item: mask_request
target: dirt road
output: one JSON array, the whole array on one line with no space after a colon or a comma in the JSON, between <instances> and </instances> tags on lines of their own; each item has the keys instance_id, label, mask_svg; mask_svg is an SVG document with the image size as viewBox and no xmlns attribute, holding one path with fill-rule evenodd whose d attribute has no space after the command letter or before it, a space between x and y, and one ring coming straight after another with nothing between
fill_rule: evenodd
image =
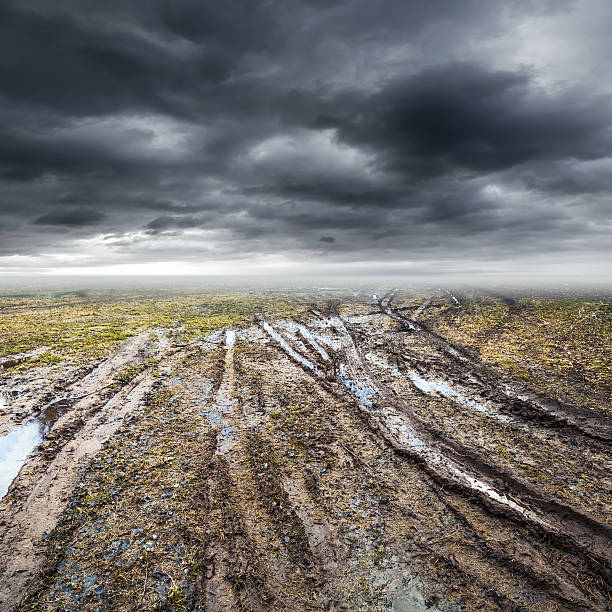
<instances>
[{"instance_id":1,"label":"dirt road","mask_svg":"<svg viewBox=\"0 0 612 612\"><path fill-rule=\"evenodd\" d=\"M402 292L390 292L382 297L313 303L282 319L260 314L249 324L185 342L158 329L133 337L87 375L71 379L62 393L71 402L24 465L1 503L0 593L3 609L338 610L605 610L610 601L610 419L537 393L518 380L505 376L429 329L419 319L429 297L410 308L400 305ZM450 305L461 307L460 298L449 292ZM116 378L128 364L132 375Z\"/></svg>"}]
</instances>

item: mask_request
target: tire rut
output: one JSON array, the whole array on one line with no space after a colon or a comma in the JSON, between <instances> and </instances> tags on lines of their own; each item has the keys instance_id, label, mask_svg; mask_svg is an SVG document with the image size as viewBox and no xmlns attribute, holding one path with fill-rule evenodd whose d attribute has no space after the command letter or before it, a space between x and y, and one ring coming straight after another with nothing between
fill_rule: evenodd
<instances>
[{"instance_id":1,"label":"tire rut","mask_svg":"<svg viewBox=\"0 0 612 612\"><path fill-rule=\"evenodd\" d=\"M62 511L66 506L78 469L88 462L121 425L125 417L138 409L147 393L152 389L156 379L145 369L126 385L114 391L108 391L108 380L127 363L132 363L136 355L147 345L146 341L135 350L133 344L127 343L125 351L119 350L95 370L76 383L73 389L82 396L71 404L71 408L54 426L36 451L25 463L0 504L3 516L0 535L0 602L14 603L28 580L36 573L44 558L44 551L36 546L43 536L53 530Z\"/></svg>"},{"instance_id":2,"label":"tire rut","mask_svg":"<svg viewBox=\"0 0 612 612\"><path fill-rule=\"evenodd\" d=\"M406 329L419 332L428 336L451 358L461 363L469 365L472 375L478 377L483 385L497 390L496 394L500 402L506 405L509 412L528 418L545 425L568 427L588 436L607 442L612 441L612 419L595 414L590 411L565 404L553 398L546 397L531 390L514 380L499 380L498 376L487 366L463 349L455 345L426 327L422 322L418 323L394 310L392 304L397 292L391 291L378 300L380 310L395 320Z\"/></svg>"},{"instance_id":3,"label":"tire rut","mask_svg":"<svg viewBox=\"0 0 612 612\"><path fill-rule=\"evenodd\" d=\"M368 419L396 450L405 453L421 462L428 473L442 485L459 491L471 498L476 498L492 511L505 514L520 524L525 524L554 539L564 548L575 547L589 555L596 573L607 575L606 567L610 556L609 544L612 531L608 526L585 514L536 491L531 485L508 472L486 461L475 451L439 434L431 434L406 403L387 390L366 365L354 337L337 317L329 317L328 326L343 330L350 341L346 350L332 353L340 371L342 367L356 378L340 380L360 401L361 409L367 413ZM308 359L292 348L289 355L311 371L312 375L322 378L322 374L307 365ZM364 398L364 388L373 392ZM367 398L376 394L378 398L375 402Z\"/></svg>"}]
</instances>

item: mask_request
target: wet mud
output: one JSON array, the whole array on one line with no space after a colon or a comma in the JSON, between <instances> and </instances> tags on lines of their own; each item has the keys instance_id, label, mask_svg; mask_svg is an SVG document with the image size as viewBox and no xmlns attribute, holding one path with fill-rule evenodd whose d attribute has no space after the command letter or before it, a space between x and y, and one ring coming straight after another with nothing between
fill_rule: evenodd
<instances>
[{"instance_id":1,"label":"wet mud","mask_svg":"<svg viewBox=\"0 0 612 612\"><path fill-rule=\"evenodd\" d=\"M264 310L243 327L226 327L184 343L159 329L131 338L91 371L78 373L42 411L33 399L20 423L6 420L8 433L0 442L0 463L14 470L0 509L0 609L51 610L109 609L232 610L607 610L611 598L610 421L600 414L586 414L492 369L461 347L428 329L418 318L437 300L446 299L450 308L462 308L464 296L451 290L409 300L399 292L312 302L285 316L270 317Z\"/></svg>"}]
</instances>

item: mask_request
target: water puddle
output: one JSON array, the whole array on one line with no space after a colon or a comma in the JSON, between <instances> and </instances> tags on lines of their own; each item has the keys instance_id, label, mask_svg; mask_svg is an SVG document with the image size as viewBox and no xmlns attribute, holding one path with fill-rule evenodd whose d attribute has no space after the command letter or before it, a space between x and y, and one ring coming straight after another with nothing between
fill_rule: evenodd
<instances>
[{"instance_id":1,"label":"water puddle","mask_svg":"<svg viewBox=\"0 0 612 612\"><path fill-rule=\"evenodd\" d=\"M41 412L39 416L26 422L0 439L0 499L5 496L11 484L30 455L42 441L44 437L51 429L56 421L71 407L72 403L67 401L59 401L51 403ZM3 397L2 401L6 403Z\"/></svg>"},{"instance_id":2,"label":"water puddle","mask_svg":"<svg viewBox=\"0 0 612 612\"><path fill-rule=\"evenodd\" d=\"M304 326L300 324L290 321L282 321L280 324L287 330L293 333L299 333L303 338L307 340L312 347L320 354L323 359L329 362L330 357L323 347L318 342L327 343L328 339L313 332Z\"/></svg>"},{"instance_id":3,"label":"water puddle","mask_svg":"<svg viewBox=\"0 0 612 612\"><path fill-rule=\"evenodd\" d=\"M371 408L372 404L371 398L375 395L375 391L370 387L364 384L355 381L349 377L346 368L344 364L340 364L339 369L338 378L347 388L354 395L361 401L364 406Z\"/></svg>"},{"instance_id":4,"label":"water puddle","mask_svg":"<svg viewBox=\"0 0 612 612\"><path fill-rule=\"evenodd\" d=\"M514 420L507 416L496 413L484 405L469 398L454 389L444 382L430 379L426 379L422 377L414 371L408 371L407 376L416 387L425 393L430 395L437 393L458 403L474 411L485 415L490 418L497 420L504 423L510 423Z\"/></svg>"},{"instance_id":5,"label":"water puddle","mask_svg":"<svg viewBox=\"0 0 612 612\"><path fill-rule=\"evenodd\" d=\"M262 326L269 335L280 344L283 349L286 352L297 361L317 374L321 373L320 372L316 365L295 351L286 341L267 321L263 321Z\"/></svg>"}]
</instances>

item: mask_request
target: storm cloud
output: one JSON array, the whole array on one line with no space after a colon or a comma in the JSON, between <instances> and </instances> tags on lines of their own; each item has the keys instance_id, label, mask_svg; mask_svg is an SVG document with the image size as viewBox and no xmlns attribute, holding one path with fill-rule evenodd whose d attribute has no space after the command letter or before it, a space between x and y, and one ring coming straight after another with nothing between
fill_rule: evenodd
<instances>
[{"instance_id":1,"label":"storm cloud","mask_svg":"<svg viewBox=\"0 0 612 612\"><path fill-rule=\"evenodd\" d=\"M159 261L207 273L207 262L217 262L230 274L244 261L318 266L435 267L457 273L483 265L545 274L550 263L589 275L609 255L612 187L612 69L609 64L612 5L604 0L490 2L438 0L427 2L344 0L225 0L158 0L148 3L17 0L0 6L0 268L3 272L111 269L129 263L154 269Z\"/></svg>"}]
</instances>

